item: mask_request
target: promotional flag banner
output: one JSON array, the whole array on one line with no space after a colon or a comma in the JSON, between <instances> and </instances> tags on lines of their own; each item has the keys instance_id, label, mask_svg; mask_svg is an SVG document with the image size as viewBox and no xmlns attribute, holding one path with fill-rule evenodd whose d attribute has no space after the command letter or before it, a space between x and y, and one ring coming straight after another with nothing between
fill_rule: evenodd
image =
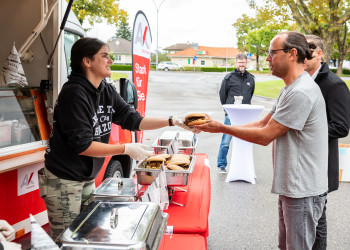
<instances>
[{"instance_id":1,"label":"promotional flag banner","mask_svg":"<svg viewBox=\"0 0 350 250\"><path fill-rule=\"evenodd\" d=\"M149 73L150 64L151 52L152 39L151 32L148 21L145 15L142 11L138 11L136 15L133 28L132 45L132 55L133 77L133 81L136 87L138 96L138 105L137 109L143 117L145 115L146 103L147 92ZM142 142L143 136L142 131L137 131L137 142Z\"/></svg>"},{"instance_id":2,"label":"promotional flag banner","mask_svg":"<svg viewBox=\"0 0 350 250\"><path fill-rule=\"evenodd\" d=\"M2 67L0 81L0 86L7 86L13 84L17 84L23 87L28 85L26 77L16 48L14 43L11 50L10 54L6 60L4 66Z\"/></svg>"}]
</instances>

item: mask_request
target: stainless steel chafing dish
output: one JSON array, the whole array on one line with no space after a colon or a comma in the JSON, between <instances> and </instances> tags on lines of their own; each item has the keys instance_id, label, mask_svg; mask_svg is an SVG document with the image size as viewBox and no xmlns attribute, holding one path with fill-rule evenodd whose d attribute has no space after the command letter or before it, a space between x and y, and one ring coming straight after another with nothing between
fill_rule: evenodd
<instances>
[{"instance_id":1,"label":"stainless steel chafing dish","mask_svg":"<svg viewBox=\"0 0 350 250\"><path fill-rule=\"evenodd\" d=\"M162 214L158 205L154 203L128 202L100 201L94 201L87 206L78 216L64 233L60 237L60 242L62 245L62 249L71 250L82 249L131 249L154 250L158 249L159 244L166 226L167 218L166 214Z\"/></svg>"},{"instance_id":2,"label":"stainless steel chafing dish","mask_svg":"<svg viewBox=\"0 0 350 250\"><path fill-rule=\"evenodd\" d=\"M167 184L169 186L183 186L188 184L188 180L189 174L193 173L193 169L195 164L196 157L192 155L190 157L190 164L188 169L186 170L165 170L166 174ZM145 185L150 185L158 175L159 169L149 169L145 168L146 164L146 160L138 164L138 165L135 169L138 184Z\"/></svg>"},{"instance_id":3,"label":"stainless steel chafing dish","mask_svg":"<svg viewBox=\"0 0 350 250\"><path fill-rule=\"evenodd\" d=\"M159 144L161 139L157 138L152 145L152 146L154 150L155 154L164 154L162 153L169 154L173 154L177 152L177 148L175 148L175 139L170 142L169 143L169 144L165 146L162 146Z\"/></svg>"},{"instance_id":4,"label":"stainless steel chafing dish","mask_svg":"<svg viewBox=\"0 0 350 250\"><path fill-rule=\"evenodd\" d=\"M92 195L92 200L103 200L124 201L135 201L138 199L139 195L136 179L132 178L106 178L98 188L94 192Z\"/></svg>"},{"instance_id":5,"label":"stainless steel chafing dish","mask_svg":"<svg viewBox=\"0 0 350 250\"><path fill-rule=\"evenodd\" d=\"M177 131L164 131L159 138L159 146L167 146L171 144L172 142L173 141L177 139L179 132Z\"/></svg>"},{"instance_id":6,"label":"stainless steel chafing dish","mask_svg":"<svg viewBox=\"0 0 350 250\"><path fill-rule=\"evenodd\" d=\"M178 152L176 153L183 154L192 155L197 147L198 143L198 140L193 132L187 131L182 131L180 132L179 132L177 140L178 144L178 148L177 146Z\"/></svg>"}]
</instances>

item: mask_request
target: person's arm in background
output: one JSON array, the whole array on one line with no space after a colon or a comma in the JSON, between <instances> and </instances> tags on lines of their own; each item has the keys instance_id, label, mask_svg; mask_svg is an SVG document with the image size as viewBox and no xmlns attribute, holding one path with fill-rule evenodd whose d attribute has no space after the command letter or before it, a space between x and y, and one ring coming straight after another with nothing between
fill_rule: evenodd
<instances>
[{"instance_id":1,"label":"person's arm in background","mask_svg":"<svg viewBox=\"0 0 350 250\"><path fill-rule=\"evenodd\" d=\"M331 86L328 90L326 101L328 116L328 127L329 137L332 139L342 138L347 136L349 132L350 120L350 93L348 88L344 82L339 82L336 84Z\"/></svg>"},{"instance_id":2,"label":"person's arm in background","mask_svg":"<svg viewBox=\"0 0 350 250\"><path fill-rule=\"evenodd\" d=\"M220 101L222 105L226 104L227 95L226 84L227 80L226 79L226 75L222 82L219 93L220 99Z\"/></svg>"},{"instance_id":3,"label":"person's arm in background","mask_svg":"<svg viewBox=\"0 0 350 250\"><path fill-rule=\"evenodd\" d=\"M255 79L253 75L252 75L253 89L252 87L251 98L251 100L253 96L255 91Z\"/></svg>"}]
</instances>

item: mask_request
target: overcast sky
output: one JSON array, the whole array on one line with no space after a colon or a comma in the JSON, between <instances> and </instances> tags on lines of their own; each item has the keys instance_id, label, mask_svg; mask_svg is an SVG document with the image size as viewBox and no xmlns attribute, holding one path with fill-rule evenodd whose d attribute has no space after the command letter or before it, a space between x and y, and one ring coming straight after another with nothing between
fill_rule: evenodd
<instances>
[{"instance_id":1,"label":"overcast sky","mask_svg":"<svg viewBox=\"0 0 350 250\"><path fill-rule=\"evenodd\" d=\"M158 12L159 32L158 41L160 49L178 43L197 43L201 46L222 47L236 47L237 42L232 24L245 13L252 14L252 10L248 6L246 0L165 0L162 4ZM157 43L157 12L154 1L158 7L162 0L133 0L120 0L120 8L124 9L129 15L129 20L130 28L132 29L135 16L138 10L142 10L145 14L149 22L152 36L152 49L156 51ZM90 36L94 36L106 41L114 35L115 31L115 27L108 27L104 24L99 24L87 34Z\"/></svg>"}]
</instances>

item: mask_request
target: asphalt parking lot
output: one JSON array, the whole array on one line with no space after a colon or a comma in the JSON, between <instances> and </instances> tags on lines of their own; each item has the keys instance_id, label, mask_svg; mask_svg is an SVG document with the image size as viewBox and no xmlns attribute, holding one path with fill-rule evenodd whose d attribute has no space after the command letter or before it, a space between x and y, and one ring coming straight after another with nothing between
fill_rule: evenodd
<instances>
[{"instance_id":1,"label":"asphalt parking lot","mask_svg":"<svg viewBox=\"0 0 350 250\"><path fill-rule=\"evenodd\" d=\"M270 193L272 178L272 159L271 146L253 145L255 169L257 177L255 185L241 181L225 183L225 175L217 173L216 161L221 135L217 134L202 133L198 135L199 141L197 152L208 154L211 171L211 205L209 217L209 226L208 249L277 249L278 226L277 217L277 195ZM146 110L146 116L159 117L166 117L176 114L180 115L190 111L201 111L210 114L212 118L223 122L224 113L219 101L218 92L224 73L159 72L150 71ZM327 207L328 229L328 249L333 250L350 249L350 183L341 183L338 191L329 194ZM269 111L274 101L273 99L254 96L252 102L254 104L264 105L264 109L260 116L261 117ZM154 131L145 131L144 136L144 143L150 145L165 130L170 130L166 128ZM265 81L276 78L266 75L262 76L256 75L256 81ZM350 144L350 136L340 140L341 143Z\"/></svg>"}]
</instances>

